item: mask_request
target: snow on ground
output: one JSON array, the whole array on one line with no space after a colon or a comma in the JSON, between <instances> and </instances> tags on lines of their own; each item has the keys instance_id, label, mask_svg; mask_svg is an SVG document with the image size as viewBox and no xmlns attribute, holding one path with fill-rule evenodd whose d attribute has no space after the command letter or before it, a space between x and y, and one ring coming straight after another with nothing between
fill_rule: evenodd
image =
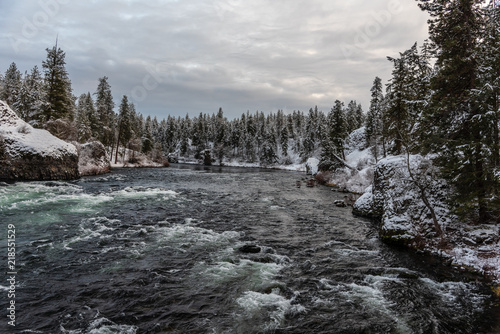
<instances>
[{"instance_id":1,"label":"snow on ground","mask_svg":"<svg viewBox=\"0 0 500 334\"><path fill-rule=\"evenodd\" d=\"M346 167L338 170L332 175L328 183L337 187L353 193L364 194L365 189L373 183L373 172L375 165L375 160L372 155L370 149L365 147L365 128L363 127L352 132L346 140L346 158L345 160L348 165L355 168L357 170L352 170Z\"/></svg>"},{"instance_id":2,"label":"snow on ground","mask_svg":"<svg viewBox=\"0 0 500 334\"><path fill-rule=\"evenodd\" d=\"M8 106L5 102L0 101L0 136L5 139L6 146L6 150L10 153L11 157L19 157L23 154L30 154L39 155L43 157L52 157L56 159L68 155L76 155L77 151L75 146L60 139L54 136L45 130L32 128L33 127L19 118Z\"/></svg>"},{"instance_id":3,"label":"snow on ground","mask_svg":"<svg viewBox=\"0 0 500 334\"><path fill-rule=\"evenodd\" d=\"M150 167L155 168L160 167L164 167L168 166L168 162L167 164L154 161L144 154L139 152L128 149L125 150L125 156L123 156L123 149L124 148L120 147L117 159L115 160L116 156L114 151L113 156L110 162L112 168L120 168L127 167L125 168L144 167Z\"/></svg>"},{"instance_id":4,"label":"snow on ground","mask_svg":"<svg viewBox=\"0 0 500 334\"><path fill-rule=\"evenodd\" d=\"M371 175L375 174L377 188L371 186L367 187L364 193L356 202L354 206L354 212L359 212L380 218L381 236L400 241L411 248L422 250L441 257L451 262L453 266L470 271L475 271L500 283L500 229L498 225L472 225L461 222L451 211L448 204L451 188L444 180L438 177L439 173L436 167L432 165L432 157L425 157L418 155L406 156L390 156L379 161ZM417 183L425 186L426 195L437 217L440 226L444 233L444 242L438 237L430 214L430 210L424 203ZM362 165L370 159L361 152L353 151L348 163L356 165L356 158ZM343 175L336 175L331 179L338 180L345 176L345 170ZM368 163L363 170L370 170L374 168ZM346 180L344 184L349 185L352 180ZM354 174L354 179L359 178L359 174ZM410 170L413 174L413 178L408 174Z\"/></svg>"},{"instance_id":5,"label":"snow on ground","mask_svg":"<svg viewBox=\"0 0 500 334\"><path fill-rule=\"evenodd\" d=\"M107 152L103 144L97 141L81 144L76 144L79 154L79 159L78 166L79 172L81 176L88 175L95 175L104 174L110 171L111 167Z\"/></svg>"}]
</instances>

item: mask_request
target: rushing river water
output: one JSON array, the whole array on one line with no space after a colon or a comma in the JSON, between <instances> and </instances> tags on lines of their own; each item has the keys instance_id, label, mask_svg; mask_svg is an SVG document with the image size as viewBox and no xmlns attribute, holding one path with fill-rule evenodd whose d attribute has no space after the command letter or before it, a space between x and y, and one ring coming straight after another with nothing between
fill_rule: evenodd
<instances>
[{"instance_id":1,"label":"rushing river water","mask_svg":"<svg viewBox=\"0 0 500 334\"><path fill-rule=\"evenodd\" d=\"M108 175L84 178L73 182L29 182L0 186L1 254L2 265L7 264L7 224L15 225L16 243L15 327L8 325L7 309L9 284L5 279L0 284L2 317L0 323L2 333L256 333L494 333L499 321L493 298L485 285L467 282L460 274L441 275L447 270L420 257L390 248L378 241L375 223L352 216L350 208L337 208L331 203L344 196L325 187L297 188L294 184L305 175L297 173L265 170L176 166L166 169L119 169Z\"/></svg>"}]
</instances>

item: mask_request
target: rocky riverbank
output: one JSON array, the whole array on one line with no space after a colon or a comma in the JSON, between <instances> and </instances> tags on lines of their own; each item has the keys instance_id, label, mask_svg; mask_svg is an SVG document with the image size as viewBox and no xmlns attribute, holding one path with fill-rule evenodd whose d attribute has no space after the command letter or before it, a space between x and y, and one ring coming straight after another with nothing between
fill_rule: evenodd
<instances>
[{"instance_id":1,"label":"rocky riverbank","mask_svg":"<svg viewBox=\"0 0 500 334\"><path fill-rule=\"evenodd\" d=\"M5 102L0 100L0 179L5 180L66 180L78 178L80 175L78 169L78 154L75 146L57 138L45 130L40 129L36 129L19 118Z\"/></svg>"},{"instance_id":2,"label":"rocky riverbank","mask_svg":"<svg viewBox=\"0 0 500 334\"><path fill-rule=\"evenodd\" d=\"M373 218L380 222L379 231L380 236L385 242L410 248L417 251L439 256L447 263L460 269L478 273L500 284L500 231L498 225L484 224L466 224L453 214L449 206L451 188L443 179L439 178L439 171L432 163L432 158L416 155L388 157L379 161L374 168L374 176L373 183L356 202L353 207L353 213L362 216Z\"/></svg>"}]
</instances>

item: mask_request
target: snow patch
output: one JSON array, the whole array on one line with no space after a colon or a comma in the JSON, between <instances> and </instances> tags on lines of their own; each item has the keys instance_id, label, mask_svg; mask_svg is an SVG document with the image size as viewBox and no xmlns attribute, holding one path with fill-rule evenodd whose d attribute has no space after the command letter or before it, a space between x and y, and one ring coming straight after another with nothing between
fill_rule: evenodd
<instances>
[{"instance_id":1,"label":"snow patch","mask_svg":"<svg viewBox=\"0 0 500 334\"><path fill-rule=\"evenodd\" d=\"M5 102L0 101L0 137L3 137L6 152L12 157L22 157L22 154L28 153L45 157L61 158L69 154L76 155L77 151L75 146L60 139L52 135L46 130L36 129L19 118Z\"/></svg>"},{"instance_id":2,"label":"snow patch","mask_svg":"<svg viewBox=\"0 0 500 334\"><path fill-rule=\"evenodd\" d=\"M319 161L320 163L319 159L312 157L314 158L309 158L306 163L306 169L307 173L312 175L316 175L318 171Z\"/></svg>"}]
</instances>

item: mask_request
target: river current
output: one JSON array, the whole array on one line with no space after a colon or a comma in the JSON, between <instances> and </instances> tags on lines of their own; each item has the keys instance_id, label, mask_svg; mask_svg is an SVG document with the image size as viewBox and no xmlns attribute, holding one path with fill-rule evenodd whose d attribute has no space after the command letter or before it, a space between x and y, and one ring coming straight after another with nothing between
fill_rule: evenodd
<instances>
[{"instance_id":1,"label":"river current","mask_svg":"<svg viewBox=\"0 0 500 334\"><path fill-rule=\"evenodd\" d=\"M211 333L215 334L276 333L498 333L498 308L488 287L426 258L388 247L379 240L375 222L352 216L350 208L338 208L333 203L345 196L326 187L296 187L296 181L306 177L301 173L253 169L188 166L177 165L167 169L118 169L107 175L83 178L72 182L21 182L0 186L1 258L3 271L7 271L7 225L15 226L16 244L15 327L8 324L9 284L5 278L0 282L1 304L0 333L69 333L73 334L144 333Z\"/></svg>"}]
</instances>

